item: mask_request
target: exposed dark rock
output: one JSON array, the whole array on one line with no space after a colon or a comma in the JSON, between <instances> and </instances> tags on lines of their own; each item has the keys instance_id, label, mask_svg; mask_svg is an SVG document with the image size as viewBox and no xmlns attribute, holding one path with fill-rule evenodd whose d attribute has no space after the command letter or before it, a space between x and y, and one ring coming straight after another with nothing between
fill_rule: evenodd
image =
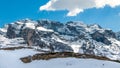
<instances>
[{"instance_id":1,"label":"exposed dark rock","mask_svg":"<svg viewBox=\"0 0 120 68\"><path fill-rule=\"evenodd\" d=\"M25 63L29 63L32 62L31 56L26 56L28 57L20 58L21 61Z\"/></svg>"},{"instance_id":2,"label":"exposed dark rock","mask_svg":"<svg viewBox=\"0 0 120 68\"><path fill-rule=\"evenodd\" d=\"M116 32L116 39L120 41L120 32Z\"/></svg>"},{"instance_id":3,"label":"exposed dark rock","mask_svg":"<svg viewBox=\"0 0 120 68\"><path fill-rule=\"evenodd\" d=\"M54 50L57 50L61 52L72 52L73 50L71 47L66 44L54 41L54 43L50 43L50 46L52 46L52 50L54 53Z\"/></svg>"},{"instance_id":4,"label":"exposed dark rock","mask_svg":"<svg viewBox=\"0 0 120 68\"><path fill-rule=\"evenodd\" d=\"M104 35L107 37L117 38L116 37L115 33L111 30L105 30Z\"/></svg>"},{"instance_id":5,"label":"exposed dark rock","mask_svg":"<svg viewBox=\"0 0 120 68\"><path fill-rule=\"evenodd\" d=\"M27 44L30 46L34 45L32 41L32 37L35 32L35 30L27 28L21 31L21 37L23 37Z\"/></svg>"},{"instance_id":6,"label":"exposed dark rock","mask_svg":"<svg viewBox=\"0 0 120 68\"><path fill-rule=\"evenodd\" d=\"M4 48L0 48L0 50L12 50L23 49L33 49L30 47L26 47L21 46L17 47L10 47Z\"/></svg>"},{"instance_id":7,"label":"exposed dark rock","mask_svg":"<svg viewBox=\"0 0 120 68\"><path fill-rule=\"evenodd\" d=\"M111 43L105 36L105 35L97 31L95 33L91 34L92 38L98 42L101 42L107 45L110 45Z\"/></svg>"},{"instance_id":8,"label":"exposed dark rock","mask_svg":"<svg viewBox=\"0 0 120 68\"><path fill-rule=\"evenodd\" d=\"M15 28L12 27L12 24L9 24L8 26L7 33L7 37L10 38L15 38L16 37Z\"/></svg>"},{"instance_id":9,"label":"exposed dark rock","mask_svg":"<svg viewBox=\"0 0 120 68\"><path fill-rule=\"evenodd\" d=\"M64 24L59 22L46 20L37 20L38 24L38 26L42 26L48 29L51 29L57 32L58 30L58 28L62 28L64 25Z\"/></svg>"},{"instance_id":10,"label":"exposed dark rock","mask_svg":"<svg viewBox=\"0 0 120 68\"><path fill-rule=\"evenodd\" d=\"M82 54L70 52L58 52L54 53L46 53L36 54L32 56L28 56L26 57L20 58L21 61L25 63L29 63L35 60L47 60L57 58L65 58L69 57L82 58L92 58L100 60L107 60L112 61L110 59L103 56L98 56L86 54Z\"/></svg>"}]
</instances>

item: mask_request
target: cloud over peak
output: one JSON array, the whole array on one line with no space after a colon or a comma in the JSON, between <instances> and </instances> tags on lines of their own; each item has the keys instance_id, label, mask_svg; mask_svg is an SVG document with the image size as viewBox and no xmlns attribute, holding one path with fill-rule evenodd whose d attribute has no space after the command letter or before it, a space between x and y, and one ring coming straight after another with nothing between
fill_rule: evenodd
<instances>
[{"instance_id":1,"label":"cloud over peak","mask_svg":"<svg viewBox=\"0 0 120 68\"><path fill-rule=\"evenodd\" d=\"M40 7L40 11L44 10L49 11L64 10L68 10L69 12L68 11L67 16L75 16L80 13L84 11L85 9L98 8L103 8L107 5L113 8L120 5L120 0L52 0L48 1L45 5L41 6Z\"/></svg>"}]
</instances>

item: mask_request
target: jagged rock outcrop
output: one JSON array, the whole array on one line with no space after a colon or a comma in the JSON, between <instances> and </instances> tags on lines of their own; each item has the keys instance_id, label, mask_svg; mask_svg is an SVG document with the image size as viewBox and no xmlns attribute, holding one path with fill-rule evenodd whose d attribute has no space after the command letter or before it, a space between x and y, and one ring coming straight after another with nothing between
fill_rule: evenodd
<instances>
[{"instance_id":1,"label":"jagged rock outcrop","mask_svg":"<svg viewBox=\"0 0 120 68\"><path fill-rule=\"evenodd\" d=\"M15 28L11 26L13 25L11 24L8 25L7 33L7 37L10 38L15 38L16 37Z\"/></svg>"},{"instance_id":2,"label":"jagged rock outcrop","mask_svg":"<svg viewBox=\"0 0 120 68\"><path fill-rule=\"evenodd\" d=\"M110 45L112 43L104 36L107 36L103 34L98 32L99 31L96 32L92 34L91 33L92 38L98 42L101 42L107 45Z\"/></svg>"}]
</instances>

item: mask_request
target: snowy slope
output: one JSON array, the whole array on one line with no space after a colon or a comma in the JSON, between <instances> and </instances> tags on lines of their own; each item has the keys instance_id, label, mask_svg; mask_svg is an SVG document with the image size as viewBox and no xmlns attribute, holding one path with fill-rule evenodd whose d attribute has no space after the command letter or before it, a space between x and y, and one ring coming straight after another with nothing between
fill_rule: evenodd
<instances>
[{"instance_id":1,"label":"snowy slope","mask_svg":"<svg viewBox=\"0 0 120 68\"><path fill-rule=\"evenodd\" d=\"M26 64L20 61L20 58L28 55L32 55L37 53L39 53L35 51L30 49L20 49L22 50L8 51L0 51L0 68L39 68L37 67L44 68L119 68L120 66L120 64L115 62L105 61L101 60L89 59L85 59L69 58L60 58L48 60L44 60L34 61L30 63L26 63Z\"/></svg>"},{"instance_id":2,"label":"snowy slope","mask_svg":"<svg viewBox=\"0 0 120 68\"><path fill-rule=\"evenodd\" d=\"M19 38L9 39L5 37L2 35L0 35L0 48L15 47L22 46L27 46L27 44L22 44L26 41L22 38Z\"/></svg>"}]
</instances>

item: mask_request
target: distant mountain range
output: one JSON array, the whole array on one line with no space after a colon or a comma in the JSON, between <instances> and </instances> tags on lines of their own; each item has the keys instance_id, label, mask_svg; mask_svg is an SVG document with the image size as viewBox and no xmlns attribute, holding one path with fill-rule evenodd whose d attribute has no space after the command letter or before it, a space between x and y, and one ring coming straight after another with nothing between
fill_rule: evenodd
<instances>
[{"instance_id":1,"label":"distant mountain range","mask_svg":"<svg viewBox=\"0 0 120 68\"><path fill-rule=\"evenodd\" d=\"M91 25L87 25L81 22L75 21L70 21L66 23L62 23L54 21L46 20L36 20L36 21L28 19L23 19L25 20L21 20L5 25L5 27L4 28L0 28L0 48L12 47L17 46L27 46L32 47L38 50L41 50L49 52L72 52L86 54L90 54L98 56L104 56L113 60L120 60L120 32L113 32L113 31L109 29L105 29L103 28L99 25L95 24Z\"/></svg>"}]
</instances>

